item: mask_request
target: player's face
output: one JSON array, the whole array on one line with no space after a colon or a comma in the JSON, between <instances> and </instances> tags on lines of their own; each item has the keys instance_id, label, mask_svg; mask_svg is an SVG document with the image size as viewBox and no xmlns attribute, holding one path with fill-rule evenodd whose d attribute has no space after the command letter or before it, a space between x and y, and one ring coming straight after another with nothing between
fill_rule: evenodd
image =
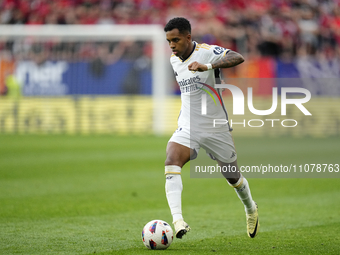
<instances>
[{"instance_id":1,"label":"player's face","mask_svg":"<svg viewBox=\"0 0 340 255\"><path fill-rule=\"evenodd\" d=\"M166 38L173 53L175 55L179 57L186 58L191 52L190 46L192 45L190 33L186 33L184 34L180 33L178 29L176 28L172 30L167 32L166 33Z\"/></svg>"}]
</instances>

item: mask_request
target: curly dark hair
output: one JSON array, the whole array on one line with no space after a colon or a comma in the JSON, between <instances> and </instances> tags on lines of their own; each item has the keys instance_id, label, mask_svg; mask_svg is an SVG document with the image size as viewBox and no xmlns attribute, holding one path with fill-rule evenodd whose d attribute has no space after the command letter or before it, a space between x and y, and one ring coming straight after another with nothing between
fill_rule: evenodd
<instances>
[{"instance_id":1,"label":"curly dark hair","mask_svg":"<svg viewBox=\"0 0 340 255\"><path fill-rule=\"evenodd\" d=\"M190 22L186 19L182 17L178 17L171 19L166 25L164 28L164 31L167 32L177 28L181 34L186 33L184 32L189 32L191 35L191 27Z\"/></svg>"}]
</instances>

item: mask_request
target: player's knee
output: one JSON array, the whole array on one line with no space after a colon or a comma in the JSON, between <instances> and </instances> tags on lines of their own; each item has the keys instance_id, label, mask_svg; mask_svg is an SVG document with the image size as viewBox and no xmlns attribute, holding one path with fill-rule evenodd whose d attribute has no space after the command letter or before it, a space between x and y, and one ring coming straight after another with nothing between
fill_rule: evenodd
<instances>
[{"instance_id":1,"label":"player's knee","mask_svg":"<svg viewBox=\"0 0 340 255\"><path fill-rule=\"evenodd\" d=\"M173 165L177 165L180 166L180 163L178 159L176 160L175 158L171 157L168 156L165 161L165 166Z\"/></svg>"},{"instance_id":2,"label":"player's knee","mask_svg":"<svg viewBox=\"0 0 340 255\"><path fill-rule=\"evenodd\" d=\"M166 159L165 162L165 166L171 165L175 165L180 167L184 167L182 166L187 162L184 160L180 158L182 157L177 157L174 155L168 154Z\"/></svg>"}]
</instances>

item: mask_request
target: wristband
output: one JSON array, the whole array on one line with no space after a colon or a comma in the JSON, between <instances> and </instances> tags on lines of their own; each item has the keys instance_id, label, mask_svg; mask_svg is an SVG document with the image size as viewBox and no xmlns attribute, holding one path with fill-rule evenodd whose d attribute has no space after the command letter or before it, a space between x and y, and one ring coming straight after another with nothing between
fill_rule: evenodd
<instances>
[{"instance_id":1,"label":"wristband","mask_svg":"<svg viewBox=\"0 0 340 255\"><path fill-rule=\"evenodd\" d=\"M212 64L208 63L209 64L204 64L206 65L208 70L212 70Z\"/></svg>"}]
</instances>

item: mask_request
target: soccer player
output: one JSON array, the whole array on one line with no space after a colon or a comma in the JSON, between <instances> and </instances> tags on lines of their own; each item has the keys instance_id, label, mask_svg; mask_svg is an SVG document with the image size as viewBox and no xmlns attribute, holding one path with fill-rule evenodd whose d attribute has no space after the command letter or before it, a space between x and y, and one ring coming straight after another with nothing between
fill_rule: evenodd
<instances>
[{"instance_id":1,"label":"soccer player","mask_svg":"<svg viewBox=\"0 0 340 255\"><path fill-rule=\"evenodd\" d=\"M238 171L222 172L230 186L234 188L245 208L246 214L248 236L254 238L258 232L259 226L257 204L253 201L247 180L240 174L237 164L237 157L229 124L221 125L214 127L213 119L228 119L227 112L222 101L217 107L210 96L206 96L207 108L207 114L202 114L201 109L202 95L210 88L215 89L215 80L219 75L219 68L230 68L242 63L245 59L238 53L215 45L201 44L191 40L191 24L186 18L178 17L170 20L165 27L166 38L172 51L170 61L180 88L182 105L180 115L178 119L178 128L167 143L165 167L166 182L165 187L166 195L172 216L176 237L180 238L190 230L189 225L183 220L181 204L182 185L181 170L185 163L196 157L200 147L204 148L211 158L217 161L219 165L225 169L234 169ZM220 92L217 88L220 97Z\"/></svg>"}]
</instances>

